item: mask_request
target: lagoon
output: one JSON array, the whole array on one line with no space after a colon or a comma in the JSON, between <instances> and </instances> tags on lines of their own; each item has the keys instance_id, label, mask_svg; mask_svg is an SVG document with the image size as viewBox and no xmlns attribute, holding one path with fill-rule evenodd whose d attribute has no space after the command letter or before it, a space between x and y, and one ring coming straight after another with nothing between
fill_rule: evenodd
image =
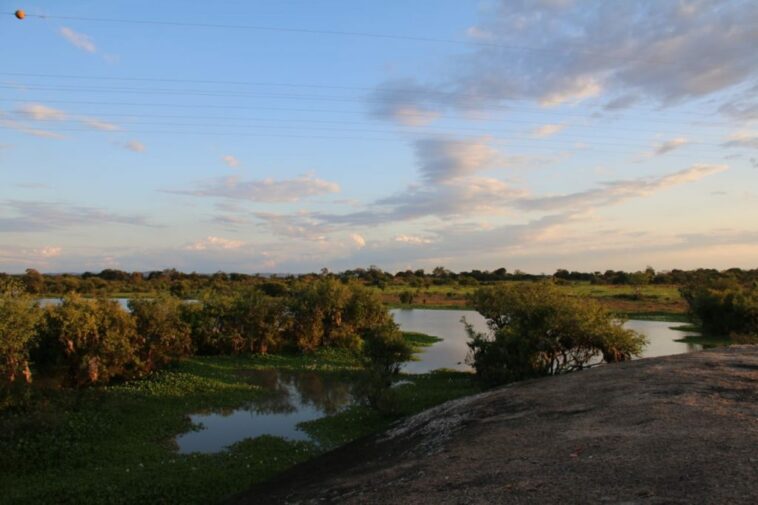
<instances>
[{"instance_id":1,"label":"lagoon","mask_svg":"<svg viewBox=\"0 0 758 505\"><path fill-rule=\"evenodd\" d=\"M180 453L212 453L221 451L242 440L263 435L278 436L289 440L317 442L303 429L302 423L337 413L353 404L356 398L355 385L344 379L336 379L319 372L294 372L272 369L249 372L250 381L267 392L241 408L224 411L201 412L191 415L190 419L197 429L178 436L176 442ZM421 374L442 368L464 371L472 371L465 361L468 350L466 345L467 337L461 318L465 318L478 331L487 331L485 320L477 311L462 310L393 309L391 313L402 330L430 334L444 339L428 347L423 348L416 360L404 364L403 372L407 374ZM676 340L694 333L670 329L676 323L656 321L630 320L625 323L626 327L643 333L650 339L642 357L650 357L684 353L702 349L701 345L684 343ZM404 383L412 383L410 376Z\"/></svg>"},{"instance_id":2,"label":"lagoon","mask_svg":"<svg viewBox=\"0 0 758 505\"><path fill-rule=\"evenodd\" d=\"M394 309L392 315L402 330L423 333L436 336L443 340L426 349L419 357L419 361L408 362L402 370L407 373L426 373L435 369L444 368L462 371L472 371L471 367L465 362L468 351L466 343L468 338L462 322L462 317L472 325L476 331L484 332L488 330L485 319L478 312L471 310ZM678 354L702 350L701 345L676 341L687 336L699 334L692 332L686 332L672 329L677 323L661 321L633 320L627 320L624 327L640 332L648 338L648 343L641 357L652 357Z\"/></svg>"}]
</instances>

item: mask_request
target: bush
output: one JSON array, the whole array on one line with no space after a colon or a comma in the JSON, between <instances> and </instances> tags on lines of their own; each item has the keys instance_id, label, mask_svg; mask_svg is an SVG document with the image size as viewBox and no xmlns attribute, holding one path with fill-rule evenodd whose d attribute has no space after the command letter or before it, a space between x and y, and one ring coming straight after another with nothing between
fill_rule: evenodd
<instances>
[{"instance_id":1,"label":"bush","mask_svg":"<svg viewBox=\"0 0 758 505\"><path fill-rule=\"evenodd\" d=\"M402 291L399 295L399 299L402 304L404 304L409 305L413 303L415 296L413 292L408 290L404 291Z\"/></svg>"},{"instance_id":2,"label":"bush","mask_svg":"<svg viewBox=\"0 0 758 505\"><path fill-rule=\"evenodd\" d=\"M336 346L354 348L360 346L360 336L366 331L379 326L390 320L389 314L378 295L365 287L354 284L345 285L334 279L324 278L294 289L288 301L288 311L292 318L290 333L291 341L301 350L309 352L323 346Z\"/></svg>"},{"instance_id":3,"label":"bush","mask_svg":"<svg viewBox=\"0 0 758 505\"><path fill-rule=\"evenodd\" d=\"M195 351L202 355L211 355L229 353L233 352L234 346L230 333L227 328L228 316L232 309L234 297L229 294L214 290L207 290L200 295L197 303L184 304L181 308L183 320L190 326L192 344Z\"/></svg>"},{"instance_id":4,"label":"bush","mask_svg":"<svg viewBox=\"0 0 758 505\"><path fill-rule=\"evenodd\" d=\"M26 383L31 382L32 375L29 364L29 356L30 348L35 340L37 325L40 318L41 312L34 298L26 294L24 286L14 281L5 281L0 288L0 389L8 389L22 377Z\"/></svg>"},{"instance_id":5,"label":"bush","mask_svg":"<svg viewBox=\"0 0 758 505\"><path fill-rule=\"evenodd\" d=\"M230 311L224 325L231 337L232 352L266 353L280 347L284 344L284 334L289 325L289 321L285 313L285 306L280 300L268 296L256 288L249 288L233 296Z\"/></svg>"},{"instance_id":6,"label":"bush","mask_svg":"<svg viewBox=\"0 0 758 505\"><path fill-rule=\"evenodd\" d=\"M752 336L758 336L758 287L741 285L736 282L721 282L715 283L686 286L680 290L683 297L688 304L691 316L701 325L704 333L722 337L729 337L733 335Z\"/></svg>"},{"instance_id":7,"label":"bush","mask_svg":"<svg viewBox=\"0 0 758 505\"><path fill-rule=\"evenodd\" d=\"M491 331L487 334L477 333L468 325L470 354L468 359L481 379L491 385L529 378L564 373L581 369L600 359L606 362L624 361L640 354L646 339L632 330L623 329L621 322L594 301L565 295L550 284L540 284L504 285L491 288L481 288L472 295L473 306L486 318Z\"/></svg>"},{"instance_id":8,"label":"bush","mask_svg":"<svg viewBox=\"0 0 758 505\"><path fill-rule=\"evenodd\" d=\"M152 299L131 299L128 304L136 324L136 331L139 336L140 349L138 351L138 358L143 372L148 372L162 367L180 358L191 354L192 344L189 325L182 318L182 301L175 297L166 295L162 295Z\"/></svg>"},{"instance_id":9,"label":"bush","mask_svg":"<svg viewBox=\"0 0 758 505\"><path fill-rule=\"evenodd\" d=\"M391 321L386 321L383 325L371 328L364 333L362 347L361 360L366 373L362 389L364 397L371 406L381 411L388 412L393 404L391 392L391 387L394 379L398 374L403 363L411 359L413 352L413 348L404 338L397 325Z\"/></svg>"},{"instance_id":10,"label":"bush","mask_svg":"<svg viewBox=\"0 0 758 505\"><path fill-rule=\"evenodd\" d=\"M51 369L61 366L66 369L66 383L75 386L82 386L107 383L114 378L132 376L141 368L136 354L140 346L134 318L115 301L107 299L85 300L77 295L65 297L59 306L52 306L47 308L41 333L40 350L43 357L42 363Z\"/></svg>"}]
</instances>

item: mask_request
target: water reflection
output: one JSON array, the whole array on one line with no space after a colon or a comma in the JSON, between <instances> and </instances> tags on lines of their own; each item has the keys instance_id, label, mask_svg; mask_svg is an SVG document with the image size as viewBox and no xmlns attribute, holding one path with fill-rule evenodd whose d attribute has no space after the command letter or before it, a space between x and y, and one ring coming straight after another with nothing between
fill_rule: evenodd
<instances>
[{"instance_id":1,"label":"water reflection","mask_svg":"<svg viewBox=\"0 0 758 505\"><path fill-rule=\"evenodd\" d=\"M41 298L37 300L42 308L43 307L51 305L56 306L62 304L62 298L57 297L55 298ZM129 298L111 298L111 300L117 301L123 309L128 310L128 304Z\"/></svg>"},{"instance_id":2,"label":"water reflection","mask_svg":"<svg viewBox=\"0 0 758 505\"><path fill-rule=\"evenodd\" d=\"M266 391L241 408L195 414L190 416L192 423L199 426L199 430L186 433L175 438L180 453L200 452L205 453L218 452L238 441L263 435L278 436L290 440L313 441L309 434L298 428L298 424L334 414L355 402L354 384L343 378L317 372L296 372L273 369L263 369L243 372L252 382Z\"/></svg>"},{"instance_id":3,"label":"water reflection","mask_svg":"<svg viewBox=\"0 0 758 505\"><path fill-rule=\"evenodd\" d=\"M488 330L485 319L477 311L467 310L392 309L392 315L402 330L424 333L442 338L444 340L426 348L418 357L420 361L408 362L402 370L407 373L426 373L435 369L444 368L470 372L471 368L464 362L468 352L467 335L460 321L463 316L477 331L484 332ZM678 323L656 321L630 320L624 326L635 330L648 337L649 342L641 357L651 357L677 354L701 350L702 345L680 342L676 340L696 333L671 330Z\"/></svg>"}]
</instances>

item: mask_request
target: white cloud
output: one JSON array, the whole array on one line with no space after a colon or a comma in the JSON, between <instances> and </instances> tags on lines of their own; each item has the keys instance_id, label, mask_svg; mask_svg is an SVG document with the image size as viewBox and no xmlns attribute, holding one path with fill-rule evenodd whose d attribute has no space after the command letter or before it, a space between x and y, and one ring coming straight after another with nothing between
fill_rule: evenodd
<instances>
[{"instance_id":1,"label":"white cloud","mask_svg":"<svg viewBox=\"0 0 758 505\"><path fill-rule=\"evenodd\" d=\"M495 35L492 33L477 26L470 26L465 32L468 37L475 40L480 41L491 41L495 39Z\"/></svg>"},{"instance_id":2,"label":"white cloud","mask_svg":"<svg viewBox=\"0 0 758 505\"><path fill-rule=\"evenodd\" d=\"M326 239L326 234L333 230L330 227L322 223L312 215L306 212L301 212L291 215L266 212L256 212L255 217L261 221L261 225L273 234L289 238L302 239L313 241L322 241Z\"/></svg>"},{"instance_id":3,"label":"white cloud","mask_svg":"<svg viewBox=\"0 0 758 505\"><path fill-rule=\"evenodd\" d=\"M432 239L416 235L410 235L403 234L394 236L393 241L398 242L415 245L420 245L432 243L433 241Z\"/></svg>"},{"instance_id":4,"label":"white cloud","mask_svg":"<svg viewBox=\"0 0 758 505\"><path fill-rule=\"evenodd\" d=\"M601 84L594 78L584 76L580 76L572 81L559 83L556 90L552 91L540 99L541 106L549 107L556 106L568 102L576 102L599 95L602 90Z\"/></svg>"},{"instance_id":5,"label":"white cloud","mask_svg":"<svg viewBox=\"0 0 758 505\"><path fill-rule=\"evenodd\" d=\"M468 36L487 35L472 50L450 57L436 78L421 84L412 78L398 79L380 85L371 97L374 115L397 121L394 111L420 109L429 114L451 110L467 113L505 107L516 101L531 101L548 107L603 95L607 98L606 109L622 109L638 102L656 102L663 105L673 105L730 90L754 82L758 74L758 52L752 49L758 41L754 27L758 21L758 10L748 1L705 0L689 3L684 10L681 2L660 2L656 0L627 0L623 2L596 0L563 3L501 0L493 5ZM739 99L727 112L743 117L756 115L755 101ZM723 95L714 103L718 108L725 100Z\"/></svg>"},{"instance_id":6,"label":"white cloud","mask_svg":"<svg viewBox=\"0 0 758 505\"><path fill-rule=\"evenodd\" d=\"M758 133L745 131L741 131L731 135L723 145L726 147L737 147L758 149Z\"/></svg>"},{"instance_id":7,"label":"white cloud","mask_svg":"<svg viewBox=\"0 0 758 505\"><path fill-rule=\"evenodd\" d=\"M340 186L336 183L316 178L313 174L305 174L293 179L276 180L271 178L245 181L236 176L211 179L198 184L195 190L170 190L166 192L203 197L216 197L263 202L294 202L308 197L340 192Z\"/></svg>"},{"instance_id":8,"label":"white cloud","mask_svg":"<svg viewBox=\"0 0 758 505\"><path fill-rule=\"evenodd\" d=\"M95 53L97 49L91 37L81 33L76 32L68 27L61 27L59 31L60 35L70 43L76 47L89 53Z\"/></svg>"},{"instance_id":9,"label":"white cloud","mask_svg":"<svg viewBox=\"0 0 758 505\"><path fill-rule=\"evenodd\" d=\"M242 241L238 240L227 239L215 236L208 236L207 238L199 240L185 247L188 250L194 251L217 250L233 250L241 248L246 244Z\"/></svg>"},{"instance_id":10,"label":"white cloud","mask_svg":"<svg viewBox=\"0 0 758 505\"><path fill-rule=\"evenodd\" d=\"M81 123L91 128L102 131L114 131L121 130L119 126L115 124L106 122L95 118L83 117L79 119Z\"/></svg>"},{"instance_id":11,"label":"white cloud","mask_svg":"<svg viewBox=\"0 0 758 505\"><path fill-rule=\"evenodd\" d=\"M533 132L533 136L540 138L548 137L556 134L564 129L566 125L562 124L547 124L535 129Z\"/></svg>"},{"instance_id":12,"label":"white cloud","mask_svg":"<svg viewBox=\"0 0 758 505\"><path fill-rule=\"evenodd\" d=\"M366 242L365 238L361 235L356 233L350 234L350 238L353 242L358 248L362 248L366 246Z\"/></svg>"},{"instance_id":13,"label":"white cloud","mask_svg":"<svg viewBox=\"0 0 758 505\"><path fill-rule=\"evenodd\" d=\"M681 137L676 138L661 142L656 145L651 152L647 153L644 157L650 157L661 156L686 145L690 143L687 138Z\"/></svg>"},{"instance_id":14,"label":"white cloud","mask_svg":"<svg viewBox=\"0 0 758 505\"><path fill-rule=\"evenodd\" d=\"M229 168L234 168L238 167L240 163L238 159L234 156L229 154L222 156L222 160Z\"/></svg>"},{"instance_id":15,"label":"white cloud","mask_svg":"<svg viewBox=\"0 0 758 505\"><path fill-rule=\"evenodd\" d=\"M47 121L53 120L58 121L65 120L67 117L64 111L43 105L39 103L30 103L23 105L16 110L16 113L28 119L34 120Z\"/></svg>"},{"instance_id":16,"label":"white cloud","mask_svg":"<svg viewBox=\"0 0 758 505\"><path fill-rule=\"evenodd\" d=\"M35 254L41 257L48 258L52 258L60 256L62 249L61 247L53 246L48 246L34 251Z\"/></svg>"},{"instance_id":17,"label":"white cloud","mask_svg":"<svg viewBox=\"0 0 758 505\"><path fill-rule=\"evenodd\" d=\"M394 108L391 112L393 119L398 123L405 126L415 126L413 127L424 126L430 124L440 117L440 113L439 112L408 105Z\"/></svg>"},{"instance_id":18,"label":"white cloud","mask_svg":"<svg viewBox=\"0 0 758 505\"><path fill-rule=\"evenodd\" d=\"M403 80L386 83L378 87L371 98L372 115L378 118L391 120L405 126L422 126L434 122L441 114L436 108L436 99L433 95L438 93L426 86L422 86L411 80Z\"/></svg>"},{"instance_id":19,"label":"white cloud","mask_svg":"<svg viewBox=\"0 0 758 505\"><path fill-rule=\"evenodd\" d=\"M0 110L0 127L10 129L29 135L41 138L61 139L66 138L57 132L31 127L24 123L16 120L4 117L6 115Z\"/></svg>"},{"instance_id":20,"label":"white cloud","mask_svg":"<svg viewBox=\"0 0 758 505\"><path fill-rule=\"evenodd\" d=\"M725 165L714 165L698 164L685 169L663 176L652 178L644 178L629 180L606 182L601 187L580 192L553 196L530 197L521 199L516 202L519 207L528 210L547 210L570 209L574 211L578 211L601 206L613 205L631 198L646 196L658 191L675 186L696 181L708 176L722 172L729 168Z\"/></svg>"},{"instance_id":21,"label":"white cloud","mask_svg":"<svg viewBox=\"0 0 758 505\"><path fill-rule=\"evenodd\" d=\"M0 217L0 232L15 232L19 233L34 232L47 232L52 230L80 226L84 226L112 224L124 224L136 226L152 226L145 217L138 215L125 215L112 212L100 208L72 205L55 202L10 200L0 201Z\"/></svg>"},{"instance_id":22,"label":"white cloud","mask_svg":"<svg viewBox=\"0 0 758 505\"><path fill-rule=\"evenodd\" d=\"M132 140L124 144L124 147L129 150L135 152L140 153L145 151L146 149L145 145L141 142L136 140Z\"/></svg>"},{"instance_id":23,"label":"white cloud","mask_svg":"<svg viewBox=\"0 0 758 505\"><path fill-rule=\"evenodd\" d=\"M506 161L502 155L488 144L488 138L484 137L473 140L423 139L415 142L415 151L422 177L429 182L440 182L475 173L479 171L505 165Z\"/></svg>"}]
</instances>

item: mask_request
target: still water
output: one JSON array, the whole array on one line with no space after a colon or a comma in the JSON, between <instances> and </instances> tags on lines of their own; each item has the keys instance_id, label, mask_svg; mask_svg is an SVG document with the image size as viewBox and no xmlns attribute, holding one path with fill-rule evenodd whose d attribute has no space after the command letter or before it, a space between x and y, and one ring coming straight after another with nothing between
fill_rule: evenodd
<instances>
[{"instance_id":1,"label":"still water","mask_svg":"<svg viewBox=\"0 0 758 505\"><path fill-rule=\"evenodd\" d=\"M478 332L487 332L486 320L477 311L469 310L392 309L392 315L402 330L424 333L442 338L442 342L436 343L419 356L420 361L408 362L403 369L406 373L425 373L438 368L446 368L470 372L471 368L464 362L469 348L466 346L467 336L461 320L463 316ZM648 337L648 343L641 357L651 357L677 354L701 350L703 346L675 341L693 333L672 330L670 327L681 323L637 320L628 320L625 327L635 330Z\"/></svg>"},{"instance_id":2,"label":"still water","mask_svg":"<svg viewBox=\"0 0 758 505\"><path fill-rule=\"evenodd\" d=\"M50 305L59 305L63 302L61 298L41 298L37 300L39 301L40 306L44 307ZM128 310L128 306L129 298L111 298L111 300L117 301L123 309Z\"/></svg>"},{"instance_id":3,"label":"still water","mask_svg":"<svg viewBox=\"0 0 758 505\"><path fill-rule=\"evenodd\" d=\"M337 413L354 402L354 385L344 380L336 379L318 372L292 372L275 369L263 369L246 372L252 382L266 391L241 408L193 414L189 418L199 429L178 436L175 440L180 453L211 453L220 451L238 441L263 435L277 436L291 440L316 441L297 425L301 423Z\"/></svg>"},{"instance_id":4,"label":"still water","mask_svg":"<svg viewBox=\"0 0 758 505\"><path fill-rule=\"evenodd\" d=\"M356 397L353 384L315 372L290 372L272 369L249 372L250 380L267 392L243 407L224 411L202 412L189 416L198 429L178 436L176 440L180 453L210 453L222 451L236 442L263 435L277 436L291 440L316 441L298 424L334 414L354 403ZM419 332L437 336L444 340L426 348L418 357L419 361L408 362L402 371L413 374L424 373L440 368L469 371L470 367L465 364L467 335L461 322L463 316L478 331L487 331L484 318L475 311L451 310L396 309L391 312L402 330ZM648 357L676 354L700 350L701 346L675 341L689 333L669 329L677 323L652 321L630 320L625 326L647 335L649 342L643 356Z\"/></svg>"}]
</instances>

